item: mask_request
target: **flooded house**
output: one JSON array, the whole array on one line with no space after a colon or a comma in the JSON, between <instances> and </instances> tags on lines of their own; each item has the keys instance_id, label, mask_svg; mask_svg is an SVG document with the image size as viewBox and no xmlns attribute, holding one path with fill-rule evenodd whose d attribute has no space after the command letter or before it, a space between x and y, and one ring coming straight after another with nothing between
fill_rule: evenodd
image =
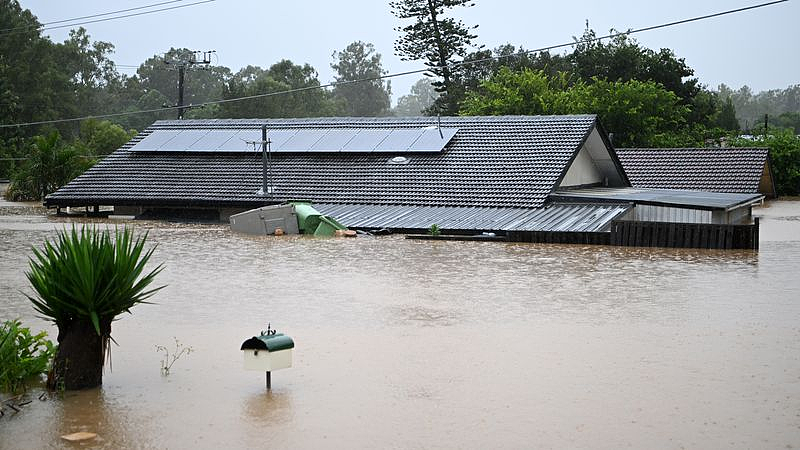
<instances>
[{"instance_id":1,"label":"flooded house","mask_svg":"<svg viewBox=\"0 0 800 450\"><path fill-rule=\"evenodd\" d=\"M404 233L423 232L435 224L446 234L467 235L490 233L515 241L714 248L758 248L758 223L752 219L751 208L765 197L757 192L706 192L686 189L644 188L634 185L595 115L562 116L528 116L383 118L235 119L158 121L72 182L46 197L45 206L56 209L113 207L114 213L142 218L165 217L225 221L232 215L249 209L292 201L306 201L350 228L364 230L386 229Z\"/></svg>"}]
</instances>

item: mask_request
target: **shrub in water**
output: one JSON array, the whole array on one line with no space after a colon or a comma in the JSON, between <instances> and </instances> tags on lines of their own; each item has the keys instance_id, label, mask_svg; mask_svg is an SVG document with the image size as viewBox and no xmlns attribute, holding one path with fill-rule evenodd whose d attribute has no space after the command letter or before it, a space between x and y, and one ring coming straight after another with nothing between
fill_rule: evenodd
<instances>
[{"instance_id":1,"label":"shrub in water","mask_svg":"<svg viewBox=\"0 0 800 450\"><path fill-rule=\"evenodd\" d=\"M0 390L15 393L25 388L26 382L40 377L48 371L51 360L55 352L55 348L52 342L46 339L47 334L42 332L32 336L29 328L23 327L20 321L12 320L0 324Z\"/></svg>"}]
</instances>

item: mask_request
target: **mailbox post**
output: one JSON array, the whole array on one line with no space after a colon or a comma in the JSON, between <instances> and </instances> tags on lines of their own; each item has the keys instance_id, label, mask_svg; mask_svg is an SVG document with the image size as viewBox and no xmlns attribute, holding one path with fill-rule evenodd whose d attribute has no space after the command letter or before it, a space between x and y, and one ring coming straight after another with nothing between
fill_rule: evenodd
<instances>
[{"instance_id":1,"label":"mailbox post","mask_svg":"<svg viewBox=\"0 0 800 450\"><path fill-rule=\"evenodd\" d=\"M271 371L278 370L292 367L292 350L294 347L294 341L290 337L271 329L269 324L267 331L262 331L259 336L255 336L243 342L241 346L244 356L244 370L251 370L266 371L266 383L267 389L271 389Z\"/></svg>"}]
</instances>

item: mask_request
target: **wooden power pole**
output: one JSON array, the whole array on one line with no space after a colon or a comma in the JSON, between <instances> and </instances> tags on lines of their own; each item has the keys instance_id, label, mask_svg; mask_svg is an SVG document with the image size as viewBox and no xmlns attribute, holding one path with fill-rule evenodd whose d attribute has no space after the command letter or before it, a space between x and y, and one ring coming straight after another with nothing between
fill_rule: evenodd
<instances>
[{"instance_id":1,"label":"wooden power pole","mask_svg":"<svg viewBox=\"0 0 800 450\"><path fill-rule=\"evenodd\" d=\"M195 66L199 66L206 69L211 62L211 55L216 52L212 50L210 51L192 51L191 55L188 60L177 60L169 61L165 60L165 64L174 66L178 71L178 103L172 107L177 107L178 115L177 119L181 120L184 119L184 112L189 108L185 106L184 99L185 74L187 68L191 68ZM202 54L202 59L197 58Z\"/></svg>"}]
</instances>

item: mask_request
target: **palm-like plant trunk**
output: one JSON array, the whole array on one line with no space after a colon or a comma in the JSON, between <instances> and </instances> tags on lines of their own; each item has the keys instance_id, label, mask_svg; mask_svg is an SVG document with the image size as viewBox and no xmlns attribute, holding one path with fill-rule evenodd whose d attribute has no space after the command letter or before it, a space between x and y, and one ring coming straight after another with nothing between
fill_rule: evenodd
<instances>
[{"instance_id":1,"label":"palm-like plant trunk","mask_svg":"<svg viewBox=\"0 0 800 450\"><path fill-rule=\"evenodd\" d=\"M59 326L58 341L58 349L53 364L52 374L48 381L48 386L52 389L76 390L96 387L102 384L103 365L105 354L105 347L110 331L110 323L100 323L102 336L97 333L91 321L85 320L74 320Z\"/></svg>"},{"instance_id":2,"label":"palm-like plant trunk","mask_svg":"<svg viewBox=\"0 0 800 450\"><path fill-rule=\"evenodd\" d=\"M124 312L130 312L131 307L144 302L164 286L148 289L155 276L161 271L162 265L147 274L143 271L154 249L144 252L146 233L137 239L129 228L116 232L113 239L109 231L85 226L79 231L75 228L60 232L55 242L46 241L43 250L34 249L27 276L36 294L28 297L38 312L55 323L59 328L58 347L49 386L70 390L97 387L102 383L102 371L113 318Z\"/></svg>"}]
</instances>

